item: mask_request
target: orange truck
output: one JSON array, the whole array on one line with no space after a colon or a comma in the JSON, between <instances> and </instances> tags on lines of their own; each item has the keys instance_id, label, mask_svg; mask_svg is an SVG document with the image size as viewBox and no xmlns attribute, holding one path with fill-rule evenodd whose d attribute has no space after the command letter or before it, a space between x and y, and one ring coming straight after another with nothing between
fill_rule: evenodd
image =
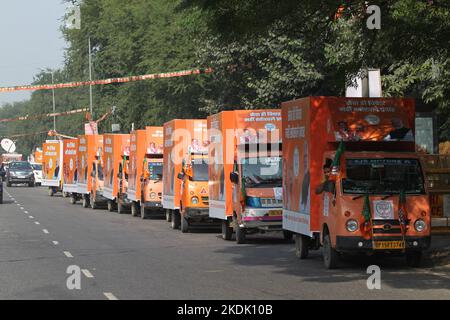
<instances>
[{"instance_id":1,"label":"orange truck","mask_svg":"<svg viewBox=\"0 0 450 320\"><path fill-rule=\"evenodd\" d=\"M242 110L226 111L208 117L208 132L210 144L209 150L210 210L210 217L222 220L222 237L226 240L232 240L232 234L236 233L236 242L240 244L245 242L248 234L273 231L282 231L282 190L281 135L281 110L270 109L266 110ZM292 237L292 233L285 233L285 237Z\"/></svg>"},{"instance_id":2,"label":"orange truck","mask_svg":"<svg viewBox=\"0 0 450 320\"><path fill-rule=\"evenodd\" d=\"M295 234L295 254L302 259L306 258L310 249L322 248L325 267L329 269L337 267L340 255L355 253L403 253L409 265L416 266L420 264L422 253L430 244L430 207L420 160L415 152L414 131L415 108L413 99L313 97L287 102L282 104L283 130L283 227Z\"/></svg>"},{"instance_id":3,"label":"orange truck","mask_svg":"<svg viewBox=\"0 0 450 320\"><path fill-rule=\"evenodd\" d=\"M163 173L163 127L146 127L146 152L143 164L141 182L141 195L140 202L141 218L144 219L152 215L163 213L162 202L162 197L163 185L162 181Z\"/></svg>"},{"instance_id":4,"label":"orange truck","mask_svg":"<svg viewBox=\"0 0 450 320\"><path fill-rule=\"evenodd\" d=\"M119 192L121 173L122 175L121 166L123 165L124 157L129 149L130 139L130 134L104 134L104 141L103 160L104 168L104 183L103 196L107 199L107 205L108 211L112 212L116 210L120 192Z\"/></svg>"},{"instance_id":5,"label":"orange truck","mask_svg":"<svg viewBox=\"0 0 450 320\"><path fill-rule=\"evenodd\" d=\"M100 174L100 178L102 178L102 174L101 167L99 171L97 164L98 164L103 144L103 136L99 135L82 135L77 138L79 139L77 158L77 191L78 189L77 198L82 198L82 203L84 208L92 206L91 201L94 200L94 208L97 204L95 202L95 196L91 199L91 195L96 194L97 196L98 184L101 180L95 178Z\"/></svg>"},{"instance_id":6,"label":"orange truck","mask_svg":"<svg viewBox=\"0 0 450 320\"><path fill-rule=\"evenodd\" d=\"M49 191L49 196L53 196L55 194L59 191L62 191L62 173L60 169L61 165L63 162L63 142L58 140L47 140L43 145L42 180L42 186L47 186Z\"/></svg>"},{"instance_id":7,"label":"orange truck","mask_svg":"<svg viewBox=\"0 0 450 320\"><path fill-rule=\"evenodd\" d=\"M77 157L78 143L78 139L67 139L63 141L63 193L70 195L71 203L76 203L76 195L78 191L77 180ZM75 194L75 196L72 195Z\"/></svg>"},{"instance_id":8,"label":"orange truck","mask_svg":"<svg viewBox=\"0 0 450 320\"><path fill-rule=\"evenodd\" d=\"M42 164L43 158L43 152L40 150L36 150L34 153L33 158L34 156L34 162L37 164Z\"/></svg>"},{"instance_id":9,"label":"orange truck","mask_svg":"<svg viewBox=\"0 0 450 320\"><path fill-rule=\"evenodd\" d=\"M209 217L209 202L207 158L208 147L206 130L207 124L206 120L194 120L172 120L164 125L164 154L163 177L163 207L166 211L166 219L171 222L172 229L181 228L182 233L188 232L192 224L200 226L204 223L210 224L212 221Z\"/></svg>"},{"instance_id":10,"label":"orange truck","mask_svg":"<svg viewBox=\"0 0 450 320\"><path fill-rule=\"evenodd\" d=\"M143 173L143 164L146 153L147 130L135 130L130 133L130 151L128 169L127 189L125 198L124 203L129 203L131 207L131 215L137 217L140 213L141 187L141 177Z\"/></svg>"}]
</instances>

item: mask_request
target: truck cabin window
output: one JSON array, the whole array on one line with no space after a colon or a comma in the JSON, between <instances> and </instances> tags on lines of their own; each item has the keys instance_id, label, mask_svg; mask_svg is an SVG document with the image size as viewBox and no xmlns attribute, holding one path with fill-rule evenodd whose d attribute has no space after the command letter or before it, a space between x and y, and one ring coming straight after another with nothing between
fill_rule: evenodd
<instances>
[{"instance_id":1,"label":"truck cabin window","mask_svg":"<svg viewBox=\"0 0 450 320\"><path fill-rule=\"evenodd\" d=\"M346 162L346 178L342 180L343 192L351 194L366 194L364 193L385 195L394 194L399 194L402 190L407 194L425 194L423 174L418 159L348 159Z\"/></svg>"},{"instance_id":2,"label":"truck cabin window","mask_svg":"<svg viewBox=\"0 0 450 320\"><path fill-rule=\"evenodd\" d=\"M242 173L245 183L246 187L282 187L282 161L281 157L250 157L242 159Z\"/></svg>"},{"instance_id":3,"label":"truck cabin window","mask_svg":"<svg viewBox=\"0 0 450 320\"><path fill-rule=\"evenodd\" d=\"M204 162L199 163L193 162L192 165L192 176L191 180L194 181L208 181L209 179L208 165Z\"/></svg>"},{"instance_id":4,"label":"truck cabin window","mask_svg":"<svg viewBox=\"0 0 450 320\"><path fill-rule=\"evenodd\" d=\"M163 174L163 163L161 162L153 162L155 163L150 163L148 164L149 176L149 180L162 180Z\"/></svg>"}]
</instances>

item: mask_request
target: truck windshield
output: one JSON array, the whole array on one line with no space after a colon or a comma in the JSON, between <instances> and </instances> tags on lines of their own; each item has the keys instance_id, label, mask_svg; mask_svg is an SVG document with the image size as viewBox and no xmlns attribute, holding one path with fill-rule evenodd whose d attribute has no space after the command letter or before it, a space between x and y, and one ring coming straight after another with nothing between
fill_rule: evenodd
<instances>
[{"instance_id":1,"label":"truck windshield","mask_svg":"<svg viewBox=\"0 0 450 320\"><path fill-rule=\"evenodd\" d=\"M208 165L206 163L202 162L203 163L192 163L192 176L191 180L194 181L208 181L209 179Z\"/></svg>"},{"instance_id":2,"label":"truck windshield","mask_svg":"<svg viewBox=\"0 0 450 320\"><path fill-rule=\"evenodd\" d=\"M149 174L149 179L152 180L162 180L163 174L163 163L161 162L153 162L148 164Z\"/></svg>"},{"instance_id":3,"label":"truck windshield","mask_svg":"<svg viewBox=\"0 0 450 320\"><path fill-rule=\"evenodd\" d=\"M418 159L348 159L346 162L346 178L342 180L343 192L353 194L363 194L367 193L374 194L398 194L402 190L408 194L425 194L424 183L424 179Z\"/></svg>"},{"instance_id":4,"label":"truck windshield","mask_svg":"<svg viewBox=\"0 0 450 320\"><path fill-rule=\"evenodd\" d=\"M273 187L282 187L282 161L281 157L250 157L242 160L242 167L243 177L245 181L245 187L266 187L269 185Z\"/></svg>"}]
</instances>

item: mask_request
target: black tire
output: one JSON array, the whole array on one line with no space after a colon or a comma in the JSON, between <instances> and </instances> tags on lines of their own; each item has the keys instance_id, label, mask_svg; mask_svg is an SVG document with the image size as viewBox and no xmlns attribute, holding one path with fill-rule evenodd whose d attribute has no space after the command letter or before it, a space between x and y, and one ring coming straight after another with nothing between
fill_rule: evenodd
<instances>
[{"instance_id":1,"label":"black tire","mask_svg":"<svg viewBox=\"0 0 450 320\"><path fill-rule=\"evenodd\" d=\"M148 210L146 209L144 205L141 204L140 209L140 213L141 219L145 220L149 218Z\"/></svg>"},{"instance_id":2,"label":"black tire","mask_svg":"<svg viewBox=\"0 0 450 320\"><path fill-rule=\"evenodd\" d=\"M11 187L13 185L9 182L7 182L7 187Z\"/></svg>"},{"instance_id":3,"label":"black tire","mask_svg":"<svg viewBox=\"0 0 450 320\"><path fill-rule=\"evenodd\" d=\"M189 222L187 218L185 217L180 217L181 226L180 227L182 233L188 233L189 231Z\"/></svg>"},{"instance_id":4,"label":"black tire","mask_svg":"<svg viewBox=\"0 0 450 320\"><path fill-rule=\"evenodd\" d=\"M292 241L294 236L293 232L287 230L283 230L283 238L287 241Z\"/></svg>"},{"instance_id":5,"label":"black tire","mask_svg":"<svg viewBox=\"0 0 450 320\"><path fill-rule=\"evenodd\" d=\"M323 254L324 264L326 269L333 269L337 268L339 261L339 256L337 252L333 247L332 249L331 239L330 235L328 233L324 235L323 246Z\"/></svg>"},{"instance_id":6,"label":"black tire","mask_svg":"<svg viewBox=\"0 0 450 320\"><path fill-rule=\"evenodd\" d=\"M167 209L166 212L165 217L166 215L166 221L170 223L172 221L172 217L171 213L169 209Z\"/></svg>"},{"instance_id":7,"label":"black tire","mask_svg":"<svg viewBox=\"0 0 450 320\"><path fill-rule=\"evenodd\" d=\"M68 198L69 197L69 193L65 192L63 192L63 198Z\"/></svg>"},{"instance_id":8,"label":"black tire","mask_svg":"<svg viewBox=\"0 0 450 320\"><path fill-rule=\"evenodd\" d=\"M115 202L112 200L108 200L107 205L107 210L110 212L114 212L115 210Z\"/></svg>"},{"instance_id":9,"label":"black tire","mask_svg":"<svg viewBox=\"0 0 450 320\"><path fill-rule=\"evenodd\" d=\"M34 188L35 187L35 183L33 182L31 182L27 185L31 188Z\"/></svg>"},{"instance_id":10,"label":"black tire","mask_svg":"<svg viewBox=\"0 0 450 320\"><path fill-rule=\"evenodd\" d=\"M70 198L70 203L73 205L75 205L77 201L77 198L75 194L72 194Z\"/></svg>"},{"instance_id":11,"label":"black tire","mask_svg":"<svg viewBox=\"0 0 450 320\"><path fill-rule=\"evenodd\" d=\"M236 242L238 244L245 244L246 242L246 232L245 228L241 228L236 219L235 224Z\"/></svg>"},{"instance_id":12,"label":"black tire","mask_svg":"<svg viewBox=\"0 0 450 320\"><path fill-rule=\"evenodd\" d=\"M82 196L82 204L83 208L88 208L90 205L90 203L88 195L86 195L86 194Z\"/></svg>"},{"instance_id":13,"label":"black tire","mask_svg":"<svg viewBox=\"0 0 450 320\"><path fill-rule=\"evenodd\" d=\"M139 210L138 203L134 201L131 204L131 215L134 217L138 217L140 215Z\"/></svg>"},{"instance_id":14,"label":"black tire","mask_svg":"<svg viewBox=\"0 0 450 320\"><path fill-rule=\"evenodd\" d=\"M407 251L406 254L406 262L408 266L414 268L418 268L421 266L422 262L422 252L420 251Z\"/></svg>"},{"instance_id":15,"label":"black tire","mask_svg":"<svg viewBox=\"0 0 450 320\"><path fill-rule=\"evenodd\" d=\"M307 258L309 253L310 238L304 235L296 234L294 238L295 240L295 253L297 257L297 258L302 259L302 260Z\"/></svg>"},{"instance_id":16,"label":"black tire","mask_svg":"<svg viewBox=\"0 0 450 320\"><path fill-rule=\"evenodd\" d=\"M4 192L0 193L0 204L3 204L3 193Z\"/></svg>"},{"instance_id":17,"label":"black tire","mask_svg":"<svg viewBox=\"0 0 450 320\"><path fill-rule=\"evenodd\" d=\"M48 191L48 195L51 197L53 197L55 193L53 187L49 187Z\"/></svg>"},{"instance_id":18,"label":"black tire","mask_svg":"<svg viewBox=\"0 0 450 320\"><path fill-rule=\"evenodd\" d=\"M222 239L227 241L231 241L232 240L233 228L229 225L229 221L228 219L226 220L222 220Z\"/></svg>"},{"instance_id":19,"label":"black tire","mask_svg":"<svg viewBox=\"0 0 450 320\"><path fill-rule=\"evenodd\" d=\"M98 209L98 205L97 202L96 202L94 197L91 197L90 204L91 209L96 210Z\"/></svg>"},{"instance_id":20,"label":"black tire","mask_svg":"<svg viewBox=\"0 0 450 320\"><path fill-rule=\"evenodd\" d=\"M171 217L171 228L175 230L180 228L180 217L179 213L174 210L172 210Z\"/></svg>"}]
</instances>

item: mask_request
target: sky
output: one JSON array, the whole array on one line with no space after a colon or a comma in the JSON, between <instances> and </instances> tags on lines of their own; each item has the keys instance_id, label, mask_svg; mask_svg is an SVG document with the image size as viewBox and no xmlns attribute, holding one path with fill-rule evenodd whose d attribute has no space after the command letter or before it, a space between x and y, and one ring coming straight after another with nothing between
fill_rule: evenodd
<instances>
[{"instance_id":1,"label":"sky","mask_svg":"<svg viewBox=\"0 0 450 320\"><path fill-rule=\"evenodd\" d=\"M53 69L63 66L64 48L67 46L59 29L62 23L62 18L65 14L67 5L61 0L0 0L0 87L32 84L33 78L42 69L48 68ZM30 97L31 92L15 92L13 93L0 93L0 106L6 103L25 100Z\"/></svg>"}]
</instances>

